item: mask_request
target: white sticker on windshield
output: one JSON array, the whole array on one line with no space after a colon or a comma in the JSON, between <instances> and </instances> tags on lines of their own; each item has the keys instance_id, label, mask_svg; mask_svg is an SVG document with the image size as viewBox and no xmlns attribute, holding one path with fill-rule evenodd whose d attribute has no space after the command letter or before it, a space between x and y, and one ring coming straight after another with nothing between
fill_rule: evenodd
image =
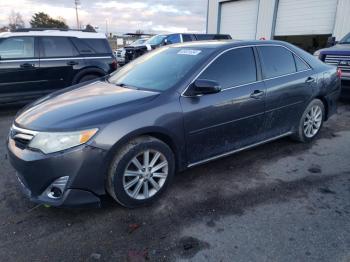
<instances>
[{"instance_id":1,"label":"white sticker on windshield","mask_svg":"<svg viewBox=\"0 0 350 262\"><path fill-rule=\"evenodd\" d=\"M190 55L195 56L201 53L201 50L193 50L187 49L183 49L179 51L178 54L181 55Z\"/></svg>"}]
</instances>

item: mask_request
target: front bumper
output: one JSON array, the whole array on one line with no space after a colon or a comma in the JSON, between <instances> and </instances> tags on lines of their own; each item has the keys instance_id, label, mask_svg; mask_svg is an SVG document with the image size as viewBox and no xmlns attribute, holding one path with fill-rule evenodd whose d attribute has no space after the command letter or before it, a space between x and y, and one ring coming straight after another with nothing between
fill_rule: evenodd
<instances>
[{"instance_id":1,"label":"front bumper","mask_svg":"<svg viewBox=\"0 0 350 262\"><path fill-rule=\"evenodd\" d=\"M24 193L34 202L59 207L101 207L101 202L99 196L105 194L105 176L107 168L104 162L106 155L106 151L86 145L79 146L75 148L61 152L46 155L42 153L26 149L21 149L16 146L14 140L9 139L8 144L9 159L12 165L16 169L18 179L22 187ZM69 178L62 194L59 198L50 198L47 194L47 190L53 182L64 176L68 176Z\"/></svg>"}]
</instances>

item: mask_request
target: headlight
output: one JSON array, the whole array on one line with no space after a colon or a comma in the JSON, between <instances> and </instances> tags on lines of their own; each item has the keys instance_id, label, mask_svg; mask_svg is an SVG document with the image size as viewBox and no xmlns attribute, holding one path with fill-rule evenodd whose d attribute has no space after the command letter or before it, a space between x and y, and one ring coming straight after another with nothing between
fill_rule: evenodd
<instances>
[{"instance_id":1,"label":"headlight","mask_svg":"<svg viewBox=\"0 0 350 262\"><path fill-rule=\"evenodd\" d=\"M315 51L313 55L317 57L321 56L320 55L320 51L318 50L319 51Z\"/></svg>"},{"instance_id":2,"label":"headlight","mask_svg":"<svg viewBox=\"0 0 350 262\"><path fill-rule=\"evenodd\" d=\"M34 137L29 144L30 149L31 148L40 150L46 154L60 151L80 145L85 143L89 141L96 133L99 129L92 129L88 130L72 132L38 132Z\"/></svg>"}]
</instances>

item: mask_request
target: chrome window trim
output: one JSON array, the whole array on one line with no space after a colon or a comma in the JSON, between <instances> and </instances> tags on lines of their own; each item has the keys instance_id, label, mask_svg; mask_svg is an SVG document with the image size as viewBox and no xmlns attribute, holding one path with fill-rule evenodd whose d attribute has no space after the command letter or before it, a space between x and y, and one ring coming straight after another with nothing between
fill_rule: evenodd
<instances>
[{"instance_id":1,"label":"chrome window trim","mask_svg":"<svg viewBox=\"0 0 350 262\"><path fill-rule=\"evenodd\" d=\"M251 48L263 46L276 46L285 48L300 59L307 65L308 69L278 76L255 81L253 82L238 85L222 89L221 91L224 91L236 88L243 86L261 82L287 76L289 75L293 75L299 73L301 73L307 71L312 70L311 66L302 58L292 50L289 48L279 44L264 44L260 45L247 45L235 47L230 48L223 51L213 58L194 78L181 94L182 97L194 97L192 96L186 96L185 94L188 89L199 77L208 67L222 55L229 51L241 48Z\"/></svg>"},{"instance_id":2,"label":"chrome window trim","mask_svg":"<svg viewBox=\"0 0 350 262\"><path fill-rule=\"evenodd\" d=\"M6 59L0 60L0 63L15 62L28 62L33 61L37 62L42 61L54 61L71 60L76 60L93 59L109 59L114 57L110 56L106 56L94 57L89 57L83 56L85 57L73 57L55 58L43 58L25 59L14 59L4 60Z\"/></svg>"}]
</instances>

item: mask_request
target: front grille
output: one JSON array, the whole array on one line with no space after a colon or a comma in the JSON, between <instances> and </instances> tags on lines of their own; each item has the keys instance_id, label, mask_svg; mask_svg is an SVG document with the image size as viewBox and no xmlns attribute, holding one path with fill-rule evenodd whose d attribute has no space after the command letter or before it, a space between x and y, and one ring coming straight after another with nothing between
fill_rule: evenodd
<instances>
[{"instance_id":1,"label":"front grille","mask_svg":"<svg viewBox=\"0 0 350 262\"><path fill-rule=\"evenodd\" d=\"M336 66L342 70L343 72L347 72L350 73L350 55L326 55L325 58L325 63Z\"/></svg>"},{"instance_id":2,"label":"front grille","mask_svg":"<svg viewBox=\"0 0 350 262\"><path fill-rule=\"evenodd\" d=\"M15 144L18 148L23 149L27 148L30 142L34 137L35 136L35 132L32 131L19 128L13 125L10 131L10 138L14 140Z\"/></svg>"}]
</instances>

